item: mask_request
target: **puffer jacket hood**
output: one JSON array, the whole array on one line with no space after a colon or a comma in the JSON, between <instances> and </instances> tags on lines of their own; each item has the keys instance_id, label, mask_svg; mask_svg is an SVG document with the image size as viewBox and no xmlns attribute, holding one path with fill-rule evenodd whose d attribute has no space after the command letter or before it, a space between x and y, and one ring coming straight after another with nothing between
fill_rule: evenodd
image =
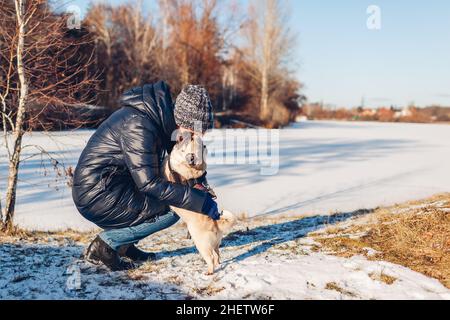
<instances>
[{"instance_id":1,"label":"puffer jacket hood","mask_svg":"<svg viewBox=\"0 0 450 320\"><path fill-rule=\"evenodd\" d=\"M174 117L174 104L170 92L170 87L164 82L161 81L154 84L147 84L143 86L134 88L124 93L120 100L122 107L132 107L146 114L157 125L157 129L163 134L161 138L162 138L166 147L171 150L173 144L172 141L171 136L174 131L177 128Z\"/></svg>"},{"instance_id":2,"label":"puffer jacket hood","mask_svg":"<svg viewBox=\"0 0 450 320\"><path fill-rule=\"evenodd\" d=\"M176 127L170 89L163 81L126 91L121 100L123 106L102 123L90 139L80 157L74 173L72 193L74 202L79 212L87 219L103 229L123 228L140 224L166 212L172 206L201 213L207 196L205 192L184 185L171 183L161 177L161 166L165 153L171 151L174 144L171 140L171 136Z\"/></svg>"}]
</instances>

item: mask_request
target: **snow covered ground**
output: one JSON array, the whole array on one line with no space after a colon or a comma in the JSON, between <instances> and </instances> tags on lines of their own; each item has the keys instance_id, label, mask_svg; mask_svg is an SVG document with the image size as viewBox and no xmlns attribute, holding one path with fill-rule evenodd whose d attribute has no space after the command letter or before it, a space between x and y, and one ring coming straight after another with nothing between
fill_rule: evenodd
<instances>
[{"instance_id":1,"label":"snow covered ground","mask_svg":"<svg viewBox=\"0 0 450 320\"><path fill-rule=\"evenodd\" d=\"M325 223L335 223L321 216L300 219L261 219L242 222L224 241L221 249L222 267L212 276L205 275L206 267L190 240L186 239L186 230L180 223L166 232L157 234L143 241L139 246L157 253L157 261L145 264L133 272L109 272L105 269L85 262L79 258L87 241L77 242L72 240L48 237L37 241L4 244L0 245L0 264L2 268L0 275L0 299L450 299L450 291L437 281L404 267L381 261L370 261L361 256L344 258L323 254L312 249L313 239L304 236L307 232L323 228ZM393 278L393 283L389 284L378 279L382 274ZM342 215L337 221L349 219L352 215Z\"/></svg>"},{"instance_id":2,"label":"snow covered ground","mask_svg":"<svg viewBox=\"0 0 450 320\"><path fill-rule=\"evenodd\" d=\"M214 276L205 276L206 267L181 224L145 240L140 246L157 253L158 259L129 274L123 272L109 273L103 268L88 264L78 259L88 240L54 239L50 237L34 241L13 241L0 244L0 299L34 299L43 298L66 299L190 299L194 298L249 299L450 299L450 291L436 280L401 266L381 261L370 261L360 255L350 258L336 257L312 250L313 241L305 236L307 232L323 228L329 221L328 214L397 203L450 191L450 125L430 125L333 122L303 122L280 131L280 167L277 176L261 176L257 165L211 165L208 171L210 183L215 187L222 207L257 218L245 220L224 241L222 249L223 265ZM63 230L69 228L81 231L91 231L95 226L82 219L73 206L65 179L55 174L51 164L45 157L28 159L21 167L16 221L21 227L37 230ZM42 146L67 167L76 165L77 159L92 131L77 131L50 134L35 133L26 137L25 144ZM7 165L3 148L0 152L0 190L4 193ZM376 279L377 274L384 274L396 279L391 285ZM27 156L37 152L31 147L24 150ZM351 219L352 213L340 215L340 220ZM279 218L280 214L296 218Z\"/></svg>"},{"instance_id":3,"label":"snow covered ground","mask_svg":"<svg viewBox=\"0 0 450 320\"><path fill-rule=\"evenodd\" d=\"M314 215L376 207L424 197L450 190L450 126L443 125L344 122L300 122L280 131L280 154L278 175L262 176L258 165L210 165L208 172L209 180L219 196L219 205L237 213L245 213L249 216L274 215L280 214L293 215ZM95 227L80 216L72 204L70 189L65 185L66 181L56 175L50 162L43 156L30 159L22 164L20 177L16 221L19 226L30 229L49 230L73 229L86 231ZM73 132L59 132L50 134L34 133L26 137L25 144L42 146L67 167L76 165L80 153L93 131L82 130ZM6 183L7 166L5 149L0 147L0 190L3 197ZM24 157L36 153L34 147L27 147ZM221 130L213 134L220 136Z\"/></svg>"}]
</instances>

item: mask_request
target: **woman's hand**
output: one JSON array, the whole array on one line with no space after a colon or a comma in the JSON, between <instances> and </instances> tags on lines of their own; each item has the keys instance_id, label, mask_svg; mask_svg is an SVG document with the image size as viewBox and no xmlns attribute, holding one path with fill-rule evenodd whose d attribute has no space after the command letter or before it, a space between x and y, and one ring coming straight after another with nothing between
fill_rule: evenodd
<instances>
[{"instance_id":1,"label":"woman's hand","mask_svg":"<svg viewBox=\"0 0 450 320\"><path fill-rule=\"evenodd\" d=\"M214 220L219 220L221 215L220 214L218 210L218 206L216 202L216 200L215 202L209 193L208 193L205 201L203 205L202 212L207 215Z\"/></svg>"}]
</instances>

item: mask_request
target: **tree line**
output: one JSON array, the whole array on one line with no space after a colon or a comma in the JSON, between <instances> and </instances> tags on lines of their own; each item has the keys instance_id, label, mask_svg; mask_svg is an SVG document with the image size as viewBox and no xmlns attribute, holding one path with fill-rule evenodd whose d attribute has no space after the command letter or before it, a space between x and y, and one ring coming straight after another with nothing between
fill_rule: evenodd
<instances>
[{"instance_id":1,"label":"tree line","mask_svg":"<svg viewBox=\"0 0 450 320\"><path fill-rule=\"evenodd\" d=\"M244 120L253 124L275 127L285 125L294 119L304 98L300 93L302 85L294 76L295 68L292 52L296 44L296 39L287 26L288 17L287 2L280 0L249 1L248 8L220 0L156 0L153 8L146 13L141 2L133 1L116 6L109 5L104 2L91 4L78 26L70 27L70 20L76 18L70 13L57 13L47 0L23 0L24 12L30 15L24 47L26 52L23 63L29 88L26 101L24 127L35 129L61 129L84 126L94 126L120 106L120 97L127 89L147 83L163 80L170 84L174 98L186 83L203 84L210 94L215 112L222 124L231 118ZM15 0L0 0L3 10L0 14L0 91L4 112L9 117L0 126L12 129L11 122L16 118L19 77L16 54L10 55L16 41L13 37L17 23Z\"/></svg>"},{"instance_id":2,"label":"tree line","mask_svg":"<svg viewBox=\"0 0 450 320\"><path fill-rule=\"evenodd\" d=\"M334 120L357 121L401 122L416 123L431 123L450 122L450 108L439 106L430 106L421 108L411 105L405 108L386 107L372 108L363 107L351 108L330 108L318 103L306 103L301 107L300 117L305 117L310 120Z\"/></svg>"},{"instance_id":3,"label":"tree line","mask_svg":"<svg viewBox=\"0 0 450 320\"><path fill-rule=\"evenodd\" d=\"M154 13L145 14L140 2L130 3L114 7L104 4L95 4L90 7L83 22L83 27L93 36L96 55L93 69L100 72L96 103L113 109L119 107L119 97L127 88L162 79L170 83L174 95L180 91L184 85L191 83L200 84L206 86L211 96L215 111L251 115L252 121L272 126L283 125L291 121L298 108L301 85L294 77L289 59L296 42L287 25L286 1L274 0L255 1L251 2L245 14L240 13L243 9L226 1L208 0L158 0Z\"/></svg>"}]
</instances>

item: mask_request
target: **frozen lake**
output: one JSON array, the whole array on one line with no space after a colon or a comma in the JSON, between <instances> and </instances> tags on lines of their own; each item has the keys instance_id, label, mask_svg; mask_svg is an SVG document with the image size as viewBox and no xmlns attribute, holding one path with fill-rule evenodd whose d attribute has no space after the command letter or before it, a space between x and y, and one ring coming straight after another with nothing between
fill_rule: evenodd
<instances>
[{"instance_id":1,"label":"frozen lake","mask_svg":"<svg viewBox=\"0 0 450 320\"><path fill-rule=\"evenodd\" d=\"M214 164L209 166L208 173L209 180L219 197L219 206L240 213L245 213L250 216L283 214L298 215L327 214L386 205L428 196L437 193L450 191L450 125L444 125L317 121L297 123L280 131L279 169L277 174L272 176L260 175L260 166L245 164L220 165ZM57 176L50 162L44 157L35 157L22 163L19 186L16 223L25 228L45 230L66 229L88 230L94 227L79 215L72 203L70 190L63 179ZM79 155L93 131L81 130L73 132L61 132L48 134L36 133L26 136L25 144L41 145L66 166L75 166ZM7 171L6 153L2 145L0 152L0 188L3 202ZM23 158L36 152L31 146L25 153Z\"/></svg>"}]
</instances>

